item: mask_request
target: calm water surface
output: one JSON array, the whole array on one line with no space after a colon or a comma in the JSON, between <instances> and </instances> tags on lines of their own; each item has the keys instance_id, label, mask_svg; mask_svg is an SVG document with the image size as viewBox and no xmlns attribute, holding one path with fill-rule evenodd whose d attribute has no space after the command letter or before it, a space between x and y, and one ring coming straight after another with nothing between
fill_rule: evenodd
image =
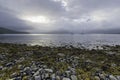
<instances>
[{"instance_id":1,"label":"calm water surface","mask_svg":"<svg viewBox=\"0 0 120 80\"><path fill-rule=\"evenodd\" d=\"M33 45L38 45L47 46L54 45L56 46L68 44L76 45L81 44L86 46L97 45L120 45L120 35L118 34L72 34L74 35L70 34L0 34L0 42L5 43L20 43L24 44L22 43Z\"/></svg>"}]
</instances>

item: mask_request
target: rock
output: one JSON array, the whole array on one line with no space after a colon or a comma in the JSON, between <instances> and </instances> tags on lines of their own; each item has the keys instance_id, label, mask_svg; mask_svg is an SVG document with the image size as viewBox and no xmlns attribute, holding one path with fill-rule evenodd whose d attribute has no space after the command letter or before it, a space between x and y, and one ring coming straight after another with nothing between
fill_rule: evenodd
<instances>
[{"instance_id":1,"label":"rock","mask_svg":"<svg viewBox=\"0 0 120 80\"><path fill-rule=\"evenodd\" d=\"M25 72L30 70L30 67L25 67L24 70Z\"/></svg>"},{"instance_id":2,"label":"rock","mask_svg":"<svg viewBox=\"0 0 120 80\"><path fill-rule=\"evenodd\" d=\"M111 64L112 67L116 67L117 65L114 63Z\"/></svg>"},{"instance_id":3,"label":"rock","mask_svg":"<svg viewBox=\"0 0 120 80\"><path fill-rule=\"evenodd\" d=\"M60 80L60 77L58 76L56 76L56 80ZM53 78L53 80L54 80L54 79Z\"/></svg>"},{"instance_id":4,"label":"rock","mask_svg":"<svg viewBox=\"0 0 120 80\"><path fill-rule=\"evenodd\" d=\"M2 73L1 75L0 73L0 78L4 76L5 74L6 73Z\"/></svg>"},{"instance_id":5,"label":"rock","mask_svg":"<svg viewBox=\"0 0 120 80\"><path fill-rule=\"evenodd\" d=\"M70 80L70 78L64 78L61 80Z\"/></svg>"},{"instance_id":6,"label":"rock","mask_svg":"<svg viewBox=\"0 0 120 80\"><path fill-rule=\"evenodd\" d=\"M46 72L53 73L53 70L51 69L45 69Z\"/></svg>"},{"instance_id":7,"label":"rock","mask_svg":"<svg viewBox=\"0 0 120 80\"><path fill-rule=\"evenodd\" d=\"M39 69L36 67L32 67L33 72L34 71L37 71Z\"/></svg>"},{"instance_id":8,"label":"rock","mask_svg":"<svg viewBox=\"0 0 120 80\"><path fill-rule=\"evenodd\" d=\"M99 80L101 79L97 76L93 77L96 79L94 80Z\"/></svg>"},{"instance_id":9,"label":"rock","mask_svg":"<svg viewBox=\"0 0 120 80\"><path fill-rule=\"evenodd\" d=\"M26 74L27 75L31 75L32 73L32 72L31 68L27 67L24 69L24 71Z\"/></svg>"},{"instance_id":10,"label":"rock","mask_svg":"<svg viewBox=\"0 0 120 80\"><path fill-rule=\"evenodd\" d=\"M86 63L91 63L93 62L89 59L84 62Z\"/></svg>"},{"instance_id":11,"label":"rock","mask_svg":"<svg viewBox=\"0 0 120 80\"><path fill-rule=\"evenodd\" d=\"M5 56L5 55L0 54L0 60L3 60Z\"/></svg>"},{"instance_id":12,"label":"rock","mask_svg":"<svg viewBox=\"0 0 120 80\"><path fill-rule=\"evenodd\" d=\"M19 75L15 72L16 73L11 74L11 78L14 78L18 76Z\"/></svg>"},{"instance_id":13,"label":"rock","mask_svg":"<svg viewBox=\"0 0 120 80\"><path fill-rule=\"evenodd\" d=\"M29 77L27 76L25 76L21 79L24 80L29 80Z\"/></svg>"},{"instance_id":14,"label":"rock","mask_svg":"<svg viewBox=\"0 0 120 80\"><path fill-rule=\"evenodd\" d=\"M105 78L105 80L111 80L109 78Z\"/></svg>"},{"instance_id":15,"label":"rock","mask_svg":"<svg viewBox=\"0 0 120 80\"><path fill-rule=\"evenodd\" d=\"M65 71L67 77L69 77L71 73L71 71Z\"/></svg>"},{"instance_id":16,"label":"rock","mask_svg":"<svg viewBox=\"0 0 120 80\"><path fill-rule=\"evenodd\" d=\"M55 74L52 74L51 77L53 79L55 79Z\"/></svg>"},{"instance_id":17,"label":"rock","mask_svg":"<svg viewBox=\"0 0 120 80\"><path fill-rule=\"evenodd\" d=\"M47 65L42 65L43 69L47 68Z\"/></svg>"},{"instance_id":18,"label":"rock","mask_svg":"<svg viewBox=\"0 0 120 80\"><path fill-rule=\"evenodd\" d=\"M26 58L22 57L18 60L17 61L17 62L21 62L25 60L25 59Z\"/></svg>"},{"instance_id":19,"label":"rock","mask_svg":"<svg viewBox=\"0 0 120 80\"><path fill-rule=\"evenodd\" d=\"M27 75L24 71L23 74L23 76L26 76Z\"/></svg>"},{"instance_id":20,"label":"rock","mask_svg":"<svg viewBox=\"0 0 120 80\"><path fill-rule=\"evenodd\" d=\"M65 55L62 53L58 53L58 56L64 57Z\"/></svg>"},{"instance_id":21,"label":"rock","mask_svg":"<svg viewBox=\"0 0 120 80\"><path fill-rule=\"evenodd\" d=\"M46 78L50 77L48 73L45 73L45 78Z\"/></svg>"},{"instance_id":22,"label":"rock","mask_svg":"<svg viewBox=\"0 0 120 80\"><path fill-rule=\"evenodd\" d=\"M40 74L39 71L39 69L36 73L35 72L33 76L36 76Z\"/></svg>"},{"instance_id":23,"label":"rock","mask_svg":"<svg viewBox=\"0 0 120 80\"><path fill-rule=\"evenodd\" d=\"M21 77L17 77L12 80L22 80L22 78Z\"/></svg>"},{"instance_id":24,"label":"rock","mask_svg":"<svg viewBox=\"0 0 120 80\"><path fill-rule=\"evenodd\" d=\"M22 65L18 65L18 69L22 70L24 67Z\"/></svg>"},{"instance_id":25,"label":"rock","mask_svg":"<svg viewBox=\"0 0 120 80\"><path fill-rule=\"evenodd\" d=\"M0 70L4 69L3 68L3 66L0 66Z\"/></svg>"},{"instance_id":26,"label":"rock","mask_svg":"<svg viewBox=\"0 0 120 80\"><path fill-rule=\"evenodd\" d=\"M76 76L75 75L71 75L71 80L78 80Z\"/></svg>"},{"instance_id":27,"label":"rock","mask_svg":"<svg viewBox=\"0 0 120 80\"><path fill-rule=\"evenodd\" d=\"M40 75L36 76L33 78L36 80L42 80L40 76Z\"/></svg>"},{"instance_id":28,"label":"rock","mask_svg":"<svg viewBox=\"0 0 120 80\"><path fill-rule=\"evenodd\" d=\"M116 76L117 79L120 80L120 76Z\"/></svg>"},{"instance_id":29,"label":"rock","mask_svg":"<svg viewBox=\"0 0 120 80\"><path fill-rule=\"evenodd\" d=\"M107 52L108 55L115 55L117 53L113 52Z\"/></svg>"},{"instance_id":30,"label":"rock","mask_svg":"<svg viewBox=\"0 0 120 80\"><path fill-rule=\"evenodd\" d=\"M72 75L76 74L76 72L75 68L70 68L71 74L74 74Z\"/></svg>"},{"instance_id":31,"label":"rock","mask_svg":"<svg viewBox=\"0 0 120 80\"><path fill-rule=\"evenodd\" d=\"M81 75L78 75L78 80L82 80L81 77Z\"/></svg>"},{"instance_id":32,"label":"rock","mask_svg":"<svg viewBox=\"0 0 120 80\"><path fill-rule=\"evenodd\" d=\"M79 59L79 57L77 56L73 57L76 59Z\"/></svg>"},{"instance_id":33,"label":"rock","mask_svg":"<svg viewBox=\"0 0 120 80\"><path fill-rule=\"evenodd\" d=\"M112 80L117 80L116 77L112 76L114 75L109 75L109 79Z\"/></svg>"},{"instance_id":34,"label":"rock","mask_svg":"<svg viewBox=\"0 0 120 80\"><path fill-rule=\"evenodd\" d=\"M99 74L100 79L103 80L105 79L105 75L103 74Z\"/></svg>"},{"instance_id":35,"label":"rock","mask_svg":"<svg viewBox=\"0 0 120 80\"><path fill-rule=\"evenodd\" d=\"M14 65L14 63L10 62L6 64L6 67L10 67Z\"/></svg>"}]
</instances>

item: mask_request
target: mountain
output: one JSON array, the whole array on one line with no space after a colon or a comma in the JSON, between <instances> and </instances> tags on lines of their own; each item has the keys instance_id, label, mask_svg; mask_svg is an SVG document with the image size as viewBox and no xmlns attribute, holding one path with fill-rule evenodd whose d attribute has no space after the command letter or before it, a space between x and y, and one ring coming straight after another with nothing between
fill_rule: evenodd
<instances>
[{"instance_id":1,"label":"mountain","mask_svg":"<svg viewBox=\"0 0 120 80\"><path fill-rule=\"evenodd\" d=\"M117 29L112 28L114 29L106 29L96 30L90 31L87 33L91 33L104 34L120 34L120 28L115 28Z\"/></svg>"},{"instance_id":2,"label":"mountain","mask_svg":"<svg viewBox=\"0 0 120 80\"><path fill-rule=\"evenodd\" d=\"M28 32L24 32L16 31L9 29L0 27L0 34L28 34Z\"/></svg>"}]
</instances>

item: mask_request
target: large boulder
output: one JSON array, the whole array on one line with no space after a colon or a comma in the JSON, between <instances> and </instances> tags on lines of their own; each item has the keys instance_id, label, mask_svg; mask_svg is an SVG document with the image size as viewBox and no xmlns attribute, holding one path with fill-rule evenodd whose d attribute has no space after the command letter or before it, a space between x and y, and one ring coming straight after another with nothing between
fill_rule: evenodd
<instances>
[{"instance_id":1,"label":"large boulder","mask_svg":"<svg viewBox=\"0 0 120 80\"><path fill-rule=\"evenodd\" d=\"M120 80L120 76L116 76L117 79Z\"/></svg>"}]
</instances>

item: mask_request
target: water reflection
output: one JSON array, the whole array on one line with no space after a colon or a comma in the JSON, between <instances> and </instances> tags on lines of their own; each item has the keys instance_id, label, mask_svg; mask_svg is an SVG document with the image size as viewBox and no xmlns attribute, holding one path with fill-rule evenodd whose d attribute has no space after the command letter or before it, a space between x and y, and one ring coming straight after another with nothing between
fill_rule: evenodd
<instances>
[{"instance_id":1,"label":"water reflection","mask_svg":"<svg viewBox=\"0 0 120 80\"><path fill-rule=\"evenodd\" d=\"M1 34L0 37L0 42L7 43L22 43L22 44L26 43L24 44L37 45L47 46L56 45L56 46L59 45L57 46L62 45L68 44L75 45L80 44L88 46L93 45L119 45L120 43L120 35L116 34L83 34L85 35L79 34L73 34L75 35L67 34Z\"/></svg>"}]
</instances>

